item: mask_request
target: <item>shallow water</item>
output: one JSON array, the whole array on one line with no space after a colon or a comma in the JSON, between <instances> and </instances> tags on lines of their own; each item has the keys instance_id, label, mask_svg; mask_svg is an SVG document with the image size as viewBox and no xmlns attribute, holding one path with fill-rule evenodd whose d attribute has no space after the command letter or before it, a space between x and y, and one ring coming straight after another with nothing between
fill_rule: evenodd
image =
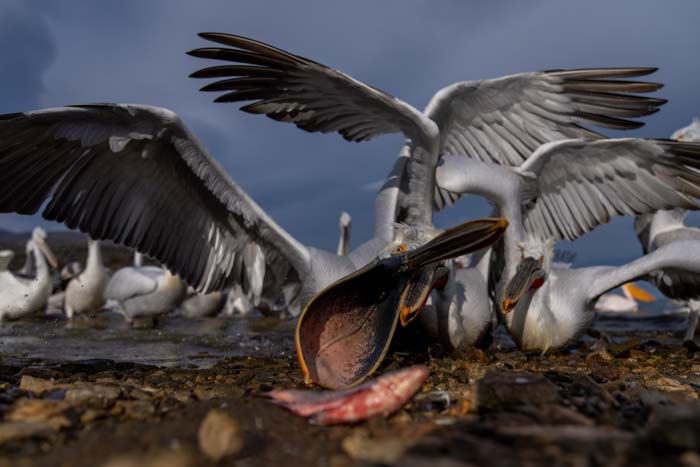
<instances>
[{"instance_id":1,"label":"shallow water","mask_svg":"<svg viewBox=\"0 0 700 467\"><path fill-rule=\"evenodd\" d=\"M91 359L106 359L170 367L208 368L223 358L248 356L261 357L283 357L294 353L294 321L262 317L187 319L180 316L168 316L160 319L155 327L142 329L128 327L120 315L109 311L91 316L80 316L71 321L58 317L40 317L30 320L3 323L0 327L0 351L5 361L23 363L35 360L68 361ZM668 302L656 302L652 308L633 313L599 313L593 327L616 341L637 337L641 339L653 339L669 343L679 343L688 321L685 310ZM495 337L508 346L508 334L500 330Z\"/></svg>"},{"instance_id":2,"label":"shallow water","mask_svg":"<svg viewBox=\"0 0 700 467\"><path fill-rule=\"evenodd\" d=\"M32 359L59 361L94 359L106 359L170 367L193 367L208 368L223 358L247 356L270 357L281 357L293 350L293 322L268 318L236 318L232 319L216 318L192 320L177 316L168 316L160 319L154 328L129 328L120 315L110 312L105 312L94 316L80 316L71 321L53 317L40 317L30 320L3 323L0 327L0 352L5 360L21 363Z\"/></svg>"}]
</instances>

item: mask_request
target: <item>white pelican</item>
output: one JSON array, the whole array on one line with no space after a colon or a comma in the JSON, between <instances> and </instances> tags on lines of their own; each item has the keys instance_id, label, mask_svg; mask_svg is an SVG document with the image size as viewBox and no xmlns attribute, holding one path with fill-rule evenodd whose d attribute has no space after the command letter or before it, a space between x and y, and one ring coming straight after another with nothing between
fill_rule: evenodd
<instances>
[{"instance_id":1,"label":"white pelican","mask_svg":"<svg viewBox=\"0 0 700 467\"><path fill-rule=\"evenodd\" d=\"M689 227L685 224L686 211L682 209L675 209L667 211L661 211L655 214L640 216L635 219L635 229L645 254L664 245L681 240L691 240L699 242L695 248L700 248L700 229ZM689 315L688 327L685 336L686 341L693 340L697 327L700 310L700 275L674 270L661 270L652 274L650 280L666 297L678 300L684 300L688 301ZM695 117L691 124L674 132L671 138L679 141L700 142L700 121Z\"/></svg>"},{"instance_id":2,"label":"white pelican","mask_svg":"<svg viewBox=\"0 0 700 467\"><path fill-rule=\"evenodd\" d=\"M691 197L700 197L700 144L658 140L633 139L583 140L564 140L543 145L519 167L507 167L457 156L446 156L436 171L439 186L451 192L475 194L488 198L496 207L496 214L507 218L510 224L497 251L493 253L493 262L490 273L497 305L501 303L506 283L514 276L516 268L522 257L522 245L536 246L544 241L573 240L618 215L634 215L677 207L692 209L699 208Z\"/></svg>"},{"instance_id":3,"label":"white pelican","mask_svg":"<svg viewBox=\"0 0 700 467\"><path fill-rule=\"evenodd\" d=\"M687 244L693 244L695 249L700 249L700 229L686 226L684 220L688 211L681 209L675 209L666 211L660 211L652 215L639 216L635 220L635 228L644 252L652 252L666 245L681 241ZM650 280L666 297L677 300L688 301L689 319L687 330L684 339L692 342L696 332L700 310L700 274L671 268L657 271L651 274Z\"/></svg>"},{"instance_id":4,"label":"white pelican","mask_svg":"<svg viewBox=\"0 0 700 467\"><path fill-rule=\"evenodd\" d=\"M621 285L622 294L614 293L606 293L599 298L595 305L596 311L619 312L637 312L639 307L638 301L645 302L651 302L655 301L655 297L641 288L632 283Z\"/></svg>"},{"instance_id":5,"label":"white pelican","mask_svg":"<svg viewBox=\"0 0 700 467\"><path fill-rule=\"evenodd\" d=\"M182 302L181 307L182 313L185 318L194 319L215 316L222 310L228 297L222 292L217 291L206 294L200 294L192 289L190 295Z\"/></svg>"},{"instance_id":6,"label":"white pelican","mask_svg":"<svg viewBox=\"0 0 700 467\"><path fill-rule=\"evenodd\" d=\"M143 266L143 258L141 253L136 252L134 256L134 265L130 267L124 267L115 272L107 284L104 293L104 299L118 303L117 309L125 318L128 323L132 323L134 318L141 317L154 317L174 311L185 299L187 291L187 286L179 277L171 273L168 269L155 266Z\"/></svg>"},{"instance_id":7,"label":"white pelican","mask_svg":"<svg viewBox=\"0 0 700 467\"><path fill-rule=\"evenodd\" d=\"M343 211L340 216L339 221L340 236L337 251L338 256L346 256L349 250L350 240L349 241L352 218L349 213Z\"/></svg>"},{"instance_id":8,"label":"white pelican","mask_svg":"<svg viewBox=\"0 0 700 467\"><path fill-rule=\"evenodd\" d=\"M595 303L601 295L628 282L648 278L654 271L669 268L685 272L700 273L700 250L695 242L679 241L664 246L623 266L617 267L604 266L579 268L555 268L550 263L553 242L547 242L534 246L524 246L524 257L518 265L515 275L507 285L504 296L503 309L509 331L520 347L527 350L538 350L543 352L560 348L576 341L590 325L595 315Z\"/></svg>"},{"instance_id":9,"label":"white pelican","mask_svg":"<svg viewBox=\"0 0 700 467\"><path fill-rule=\"evenodd\" d=\"M432 203L435 190L434 169L439 150L451 150L462 138L473 139L484 158L514 157L518 161L543 142L562 137L599 137L579 123L618 128L636 128L642 124L612 116L642 116L654 112L663 100L611 94L615 92L646 92L658 89L661 85L608 79L645 75L655 70L648 68L622 68L528 73L490 81L460 83L438 93L425 114L387 94L322 65L246 38L217 34L205 36L241 49L200 49L195 55L244 61L258 66L227 65L203 70L194 75L204 77L244 75L207 88L242 89L218 100L256 100L243 109L267 114L313 131L338 131L347 139L361 141L385 133L401 131L411 141L402 152L411 156L394 168L411 174L406 187L395 185L396 177L388 179L375 201L375 228L373 238L343 257L302 245L277 225L220 167L173 112L148 106L96 104L58 108L0 116L0 181L5 190L0 196L0 212L35 213L50 196L42 216L81 230L96 239L110 239L149 254L203 293L218 290L242 280L234 272L235 261L245 245L255 243L264 251L266 283L297 311L320 289L395 248L397 244L421 245L438 233L432 225Z\"/></svg>"},{"instance_id":10,"label":"white pelican","mask_svg":"<svg viewBox=\"0 0 700 467\"><path fill-rule=\"evenodd\" d=\"M77 313L85 313L97 311L104 305L105 301L104 293L109 279L106 268L104 266L100 246L98 241L88 238L88 251L85 269L78 275L70 280L66 288L65 293L64 309L66 316L70 319Z\"/></svg>"},{"instance_id":11,"label":"white pelican","mask_svg":"<svg viewBox=\"0 0 700 467\"><path fill-rule=\"evenodd\" d=\"M0 321L7 319L16 319L44 309L52 291L53 285L49 265L58 269L58 264L52 252L46 242L46 233L40 228L35 228L27 247L31 252L36 273L35 277L23 277L15 275L7 269L14 254L8 250L4 250L0 259Z\"/></svg>"},{"instance_id":12,"label":"white pelican","mask_svg":"<svg viewBox=\"0 0 700 467\"><path fill-rule=\"evenodd\" d=\"M410 177L398 173L403 195L394 208L396 216L381 210L375 211L375 227L393 219L404 222L420 231L423 226L430 225L434 169L439 153L464 153L474 158L509 165L521 164L541 143L563 138L580 137L597 139L601 136L579 125L586 124L618 129L637 128L643 124L617 117L641 117L655 112L664 100L619 93L656 91L660 84L610 79L647 75L655 70L651 68L635 68L564 70L522 74L491 80L457 83L441 90L435 95L423 113L390 95L321 64L245 37L219 33L202 33L202 38L228 46L197 49L188 53L196 57L224 60L238 63L201 69L191 75L196 78L226 78L203 87L202 91L227 91L216 102L253 101L240 110L294 123L306 131L337 132L350 141L364 141L384 133L401 132L411 140L402 151L410 160L405 169ZM436 191L435 201L438 206L454 201L459 195L441 189Z\"/></svg>"}]
</instances>

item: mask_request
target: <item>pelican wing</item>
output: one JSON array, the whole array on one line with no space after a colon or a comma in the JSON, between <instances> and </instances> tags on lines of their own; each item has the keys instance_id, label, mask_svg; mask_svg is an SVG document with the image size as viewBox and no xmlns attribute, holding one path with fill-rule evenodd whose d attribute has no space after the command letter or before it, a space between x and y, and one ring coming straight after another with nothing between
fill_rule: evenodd
<instances>
[{"instance_id":1,"label":"pelican wing","mask_svg":"<svg viewBox=\"0 0 700 467\"><path fill-rule=\"evenodd\" d=\"M228 46L203 48L190 51L190 55L201 58L225 60L236 64L205 68L192 74L196 78L226 78L203 87L202 91L227 92L217 98L215 102L232 102L253 101L240 109L246 112L266 115L276 120L294 123L297 127L310 132L337 132L350 141L364 141L383 134L402 132L410 141L411 160L408 169L407 194L402 201L407 222L426 223L432 221L432 204L438 137L438 130L434 122L413 107L383 91L367 85L339 71L305 58L252 39L223 33L201 33L202 38Z\"/></svg>"},{"instance_id":2,"label":"pelican wing","mask_svg":"<svg viewBox=\"0 0 700 467\"><path fill-rule=\"evenodd\" d=\"M609 291L626 283L638 280L649 280L656 271L671 270L694 275L700 274L700 242L693 240L682 240L666 245L627 264L619 267L591 268L596 271L589 290L589 296L592 300Z\"/></svg>"},{"instance_id":3,"label":"pelican wing","mask_svg":"<svg viewBox=\"0 0 700 467\"><path fill-rule=\"evenodd\" d=\"M531 201L527 202L524 211L524 225L529 234L541 239L564 239L573 240L618 215L636 215L678 207L689 209L698 209L692 198L700 197L700 143L689 143L666 140L631 139L606 139L594 141L568 140L542 145L518 170L523 176L523 182L530 185Z\"/></svg>"},{"instance_id":4,"label":"pelican wing","mask_svg":"<svg viewBox=\"0 0 700 467\"><path fill-rule=\"evenodd\" d=\"M437 123L440 130L440 154L460 155L505 166L519 166L542 144L557 140L575 138L600 139L601 135L580 125L584 125L621 130L638 128L644 123L628 119L653 114L666 100L633 95L629 93L644 93L658 90L662 84L614 79L642 76L655 72L656 68L600 68L590 69L556 70L518 74L489 80L459 82L444 88L434 95L425 111L426 115ZM441 209L461 196L438 187L435 197L436 208Z\"/></svg>"},{"instance_id":5,"label":"pelican wing","mask_svg":"<svg viewBox=\"0 0 700 467\"><path fill-rule=\"evenodd\" d=\"M227 92L217 98L215 102L230 102L253 101L240 109L246 112L266 115L276 120L290 122L307 131L314 132L337 132L350 141L365 141L382 134L403 132L410 137L421 137L419 125L430 126L429 122L416 109L385 92L367 85L339 71L305 58L249 38L223 33L201 33L199 37L228 46L196 49L188 53L195 57L228 61L238 64L205 68L192 74L195 78L226 78L203 87L201 91Z\"/></svg>"},{"instance_id":6,"label":"pelican wing","mask_svg":"<svg viewBox=\"0 0 700 467\"><path fill-rule=\"evenodd\" d=\"M67 107L0 116L0 212L36 213L46 200L50 199L42 213L45 218L58 221L87 233L94 239L109 239L145 253L158 260L200 291L218 290L238 279L233 275L235 257L249 241L259 244L281 277L306 263L308 251L276 225L248 195L234 183L173 112L155 107L132 105L95 104Z\"/></svg>"}]
</instances>

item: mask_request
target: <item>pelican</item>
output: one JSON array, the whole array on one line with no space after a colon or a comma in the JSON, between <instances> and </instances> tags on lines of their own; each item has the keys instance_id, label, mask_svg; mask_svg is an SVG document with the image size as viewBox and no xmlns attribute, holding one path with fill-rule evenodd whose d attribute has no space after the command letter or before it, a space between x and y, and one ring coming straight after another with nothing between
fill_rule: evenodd
<instances>
[{"instance_id":1,"label":"pelican","mask_svg":"<svg viewBox=\"0 0 700 467\"><path fill-rule=\"evenodd\" d=\"M53 285L49 268L49 263L54 269L58 268L58 264L54 255L46 243L46 234L43 229L36 227L28 243L28 248L31 252L36 272L34 277L28 278L15 275L7 269L13 257L13 253L9 250L4 250L0 256L0 321L7 319L16 319L44 309L51 293Z\"/></svg>"},{"instance_id":2,"label":"pelican","mask_svg":"<svg viewBox=\"0 0 700 467\"><path fill-rule=\"evenodd\" d=\"M343 211L340 216L339 223L340 234L339 243L337 249L337 254L340 256L347 256L349 249L349 239L352 219L349 213Z\"/></svg>"},{"instance_id":3,"label":"pelican","mask_svg":"<svg viewBox=\"0 0 700 467\"><path fill-rule=\"evenodd\" d=\"M207 294L200 294L193 290L188 291L189 296L185 299L181 305L183 316L190 319L203 318L217 315L223 308L226 302L227 298L226 294L217 291Z\"/></svg>"},{"instance_id":4,"label":"pelican","mask_svg":"<svg viewBox=\"0 0 700 467\"><path fill-rule=\"evenodd\" d=\"M459 194L435 187L435 167L439 154L460 153L477 159L510 166L522 164L542 143L565 138L601 139L601 135L583 128L581 124L620 129L637 128L644 124L621 117L640 117L656 112L664 100L619 93L650 92L659 89L661 84L612 79L648 75L654 68L630 68L563 70L519 74L491 80L456 83L437 92L423 112L382 91L364 84L343 73L316 62L249 38L221 33L201 33L201 38L227 46L201 48L189 52L191 56L234 62L202 69L190 75L195 78L225 78L202 87L202 91L226 93L216 98L216 102L234 102L251 101L240 110L292 123L304 130L314 132L338 132L349 141L364 141L385 133L401 132L410 140L401 152L410 162L397 172L401 194L397 206L389 202L396 215L375 209L375 229L392 219L416 227L417 231L431 223L433 202L439 207L455 201ZM452 341L463 342L457 331L458 310L464 310L465 301L451 286L442 303L453 301ZM489 303L487 296L479 299L480 322L487 322L491 314L483 304ZM481 255L481 283L485 283L484 272L489 257ZM464 285L476 284L478 278L463 277ZM476 275L474 270L456 273L462 276ZM409 176L403 177L401 171L405 169Z\"/></svg>"},{"instance_id":5,"label":"pelican","mask_svg":"<svg viewBox=\"0 0 700 467\"><path fill-rule=\"evenodd\" d=\"M595 303L601 295L630 281L646 279L655 271L669 268L685 272L700 273L700 253L695 242L683 240L666 245L623 266L617 267L603 266L579 268L554 268L550 262L553 242L547 242L534 246L530 245L524 246L524 256L517 267L516 274L507 285L502 306L508 329L520 347L527 350L547 351L561 348L576 341L590 325L595 315Z\"/></svg>"},{"instance_id":6,"label":"pelican","mask_svg":"<svg viewBox=\"0 0 700 467\"><path fill-rule=\"evenodd\" d=\"M547 267L538 269L556 278L558 274L569 275L578 270L552 266L551 255L554 242L561 239L573 240L618 215L631 215L679 206L690 209L698 209L692 197L700 196L700 144L658 140L631 139L565 140L544 144L519 167L507 167L457 156L446 156L436 171L437 183L448 192L477 194L488 198L495 206L498 214L508 219L510 227L493 253L488 276L497 307L501 304L509 310L512 306L506 293L508 284L513 282L526 250L543 250L536 258L548 258ZM533 305L538 311L522 311L507 316L505 324L517 342L526 348L556 348L569 342L592 317L584 319L584 310L568 311L564 322L571 323L575 333L561 330L558 306L569 306L540 300ZM564 297L565 291L559 292L559 287L572 287L574 282L552 281L551 287ZM533 317L533 321L525 327L524 316ZM551 294L544 290L538 297L547 297ZM568 339L558 339L563 334Z\"/></svg>"},{"instance_id":7,"label":"pelican","mask_svg":"<svg viewBox=\"0 0 700 467\"><path fill-rule=\"evenodd\" d=\"M612 293L608 293L601 296L595 304L596 311L619 312L635 312L639 310L638 301L645 302L651 302L655 301L655 297L641 288L632 283L621 285L622 294Z\"/></svg>"},{"instance_id":8,"label":"pelican","mask_svg":"<svg viewBox=\"0 0 700 467\"><path fill-rule=\"evenodd\" d=\"M385 93L320 64L249 39L220 34L204 35L240 49L201 49L192 55L247 61L254 66L228 65L201 70L195 77L230 77L242 72L245 76L208 86L211 90L245 85L242 91L227 94L218 100L255 100L243 110L265 113L276 119L291 121L309 131L337 131L354 142L399 130L411 141L403 151L410 156L398 170L410 172L407 186L397 186L391 174L375 200L375 226L373 237L344 257L301 244L273 221L218 165L174 112L149 106L96 104L62 107L0 116L0 180L5 191L0 197L0 212L35 213L50 198L41 215L87 233L93 238L113 240L149 254L201 292L220 290L242 280L235 273L234 262L246 244L256 243L264 253L266 282L296 313L320 289L401 245L412 247L425 243L440 232L432 226L432 204L435 191L434 168L439 150L453 148L464 130L473 131L481 149L508 146L514 158L555 137L600 137L579 123L618 128L636 128L642 124L611 115L640 116L654 112L663 100L613 94L609 91L646 92L658 89L661 85L608 79L651 74L652 68L629 68L555 71L523 74L489 81L461 83L438 93L425 114Z\"/></svg>"},{"instance_id":9,"label":"pelican","mask_svg":"<svg viewBox=\"0 0 700 467\"><path fill-rule=\"evenodd\" d=\"M70 280L66 288L65 293L64 309L67 318L71 319L77 313L79 314L97 311L103 306L105 301L104 294L109 278L103 263L100 246L98 241L88 238L88 251L86 265L85 269L78 275Z\"/></svg>"},{"instance_id":10,"label":"pelican","mask_svg":"<svg viewBox=\"0 0 700 467\"><path fill-rule=\"evenodd\" d=\"M141 252L136 252L134 256L134 266L121 268L113 275L107 284L104 294L104 298L118 304L117 311L121 313L130 325L136 317L154 317L174 311L185 299L187 291L187 287L179 277L171 273L168 269L155 266L143 266L143 258Z\"/></svg>"},{"instance_id":11,"label":"pelican","mask_svg":"<svg viewBox=\"0 0 700 467\"><path fill-rule=\"evenodd\" d=\"M683 209L660 211L652 215L637 216L634 226L643 249L645 253L652 252L665 245L681 241L688 243L694 242L694 248L700 248L700 229L686 226L684 220L688 212ZM689 321L684 339L691 342L694 338L700 312L700 275L691 271L672 269L663 269L651 274L650 281L668 298L687 301L689 312Z\"/></svg>"},{"instance_id":12,"label":"pelican","mask_svg":"<svg viewBox=\"0 0 700 467\"><path fill-rule=\"evenodd\" d=\"M645 254L664 245L681 240L693 240L698 242L696 248L700 247L700 229L686 226L685 219L688 211L681 209L675 209L667 211L660 211L651 215L638 216L635 220L634 227ZM700 311L700 275L674 270L663 270L652 273L650 281L667 297L678 300L688 300L689 318L688 326L685 336L685 341L692 341L695 335ZM678 141L700 142L700 121L695 117L691 124L674 132L671 138Z\"/></svg>"}]
</instances>

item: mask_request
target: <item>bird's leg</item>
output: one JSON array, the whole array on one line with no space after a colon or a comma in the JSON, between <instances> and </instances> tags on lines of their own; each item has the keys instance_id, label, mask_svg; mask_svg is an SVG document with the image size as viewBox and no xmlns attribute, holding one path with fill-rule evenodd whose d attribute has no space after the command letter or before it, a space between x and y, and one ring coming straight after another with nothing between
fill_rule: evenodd
<instances>
[{"instance_id":1,"label":"bird's leg","mask_svg":"<svg viewBox=\"0 0 700 467\"><path fill-rule=\"evenodd\" d=\"M600 358L603 360L609 361L615 358L609 353L608 348L611 340L609 336L602 332L593 329L589 329L586 333L590 336L597 339L591 348L591 352L586 356L586 360L592 359L596 357Z\"/></svg>"}]
</instances>

